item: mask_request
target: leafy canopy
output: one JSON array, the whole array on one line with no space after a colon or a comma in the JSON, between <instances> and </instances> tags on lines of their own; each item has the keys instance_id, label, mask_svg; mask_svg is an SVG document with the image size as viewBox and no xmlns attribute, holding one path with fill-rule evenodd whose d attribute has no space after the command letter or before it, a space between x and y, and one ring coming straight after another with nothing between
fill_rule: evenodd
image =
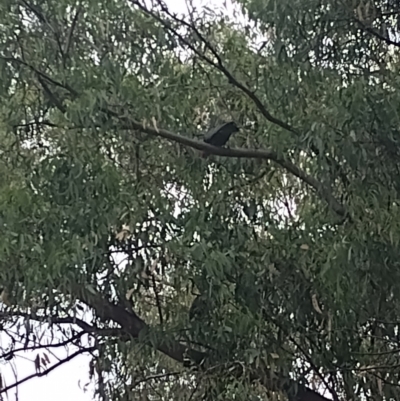
<instances>
[{"instance_id":1,"label":"leafy canopy","mask_svg":"<svg viewBox=\"0 0 400 401\"><path fill-rule=\"evenodd\" d=\"M224 8L190 8L186 16L174 14L162 1L122 0L104 1L82 0L3 0L0 5L0 279L2 290L1 328L9 342L2 349L5 360L16 359L25 348L35 351L36 376L55 368L43 348L66 345L77 355L84 352L91 354L90 375L97 385L96 397L115 400L280 399L307 401L399 398L399 357L400 267L398 253L400 234L399 113L400 97L399 62L400 8L395 0L238 0L235 4L242 17L229 18ZM234 120L241 129L230 138L229 148L216 148L203 142L201 134L222 121ZM20 383L0 388L3 393ZM202 159L202 150L212 155Z\"/></svg>"}]
</instances>

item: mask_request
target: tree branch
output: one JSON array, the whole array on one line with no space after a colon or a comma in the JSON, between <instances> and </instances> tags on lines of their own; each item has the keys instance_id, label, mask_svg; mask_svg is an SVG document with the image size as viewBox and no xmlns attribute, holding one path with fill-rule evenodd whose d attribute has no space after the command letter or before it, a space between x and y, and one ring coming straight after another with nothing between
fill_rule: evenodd
<instances>
[{"instance_id":1,"label":"tree branch","mask_svg":"<svg viewBox=\"0 0 400 401\"><path fill-rule=\"evenodd\" d=\"M67 84L64 84L57 81L53 79L48 75L42 72L35 67L18 58L13 57L9 57L1 56L0 54L0 58L4 60L5 61L18 64L27 67L33 71L36 75L41 77L48 81L49 83L67 90L69 92L74 96L77 96L78 94L74 89Z\"/></svg>"},{"instance_id":2,"label":"tree branch","mask_svg":"<svg viewBox=\"0 0 400 401\"><path fill-rule=\"evenodd\" d=\"M79 339L84 335L87 333L83 331L81 332L76 334L70 338L64 341L59 342L55 344L40 344L28 347L23 347L14 349L1 355L0 354L0 359L10 360L15 354L22 351L24 352L29 350L31 351L40 350L38 349L56 348L65 346L71 343L75 340Z\"/></svg>"},{"instance_id":3,"label":"tree branch","mask_svg":"<svg viewBox=\"0 0 400 401\"><path fill-rule=\"evenodd\" d=\"M84 348L79 350L65 358L49 368L41 372L37 372L13 383L13 384L1 389L0 394L5 393L11 389L16 387L23 383L32 379L36 377L42 377L46 375L55 369L78 356L84 353L88 352L92 352L96 350L96 347L91 347L87 348Z\"/></svg>"},{"instance_id":4,"label":"tree branch","mask_svg":"<svg viewBox=\"0 0 400 401\"><path fill-rule=\"evenodd\" d=\"M99 293L92 289L88 290L82 287L77 287L76 289L82 301L94 309L99 317L104 321L111 320L119 324L126 333L130 334L133 338L138 338L140 333L149 329L145 322L133 311L129 311L104 299ZM205 359L206 355L200 351L192 350L180 343L173 342L167 341L161 341L158 345L158 350L175 360L182 363L188 358L193 362L198 365Z\"/></svg>"},{"instance_id":5,"label":"tree branch","mask_svg":"<svg viewBox=\"0 0 400 401\"><path fill-rule=\"evenodd\" d=\"M128 333L134 338L138 338L141 333L151 329L134 311L129 312L121 307L113 304L104 298L91 287L89 291L80 286L75 288L82 301L93 308L102 320L111 320L119 324ZM320 395L314 391L286 377L272 378L271 372L258 369L256 374L252 375L252 380L259 380L265 384L267 388L276 391L283 391L287 392L290 401L330 401L325 397ZM155 345L156 349L180 363L184 364L188 358L196 365L200 367L209 355L200 351L192 349L178 342L171 340L162 340ZM298 389L295 396L292 389Z\"/></svg>"},{"instance_id":6,"label":"tree branch","mask_svg":"<svg viewBox=\"0 0 400 401\"><path fill-rule=\"evenodd\" d=\"M62 102L58 98L49 88L45 82L45 80L39 75L37 75L39 83L40 83L45 93L48 97L51 103L59 110L63 113L65 113L66 109Z\"/></svg>"},{"instance_id":7,"label":"tree branch","mask_svg":"<svg viewBox=\"0 0 400 401\"><path fill-rule=\"evenodd\" d=\"M77 9L72 21L68 34L63 51L64 57L67 57L69 52L72 41L72 38L75 27L78 20L79 15L82 9L80 5L78 5Z\"/></svg>"},{"instance_id":8,"label":"tree branch","mask_svg":"<svg viewBox=\"0 0 400 401\"><path fill-rule=\"evenodd\" d=\"M156 380L166 378L168 378L172 376L178 376L183 373L181 372L172 372L168 373L164 373L151 375L139 380L135 381L130 387L131 391L132 390L136 387L142 383L147 382L152 380Z\"/></svg>"},{"instance_id":9,"label":"tree branch","mask_svg":"<svg viewBox=\"0 0 400 401\"><path fill-rule=\"evenodd\" d=\"M369 33L373 36L389 45L392 45L396 47L400 47L400 42L394 41L389 38L389 37L385 36L380 33L375 29L369 26L368 26L362 21L354 16L353 17L354 21L359 25L361 30L365 32Z\"/></svg>"},{"instance_id":10,"label":"tree branch","mask_svg":"<svg viewBox=\"0 0 400 401\"><path fill-rule=\"evenodd\" d=\"M193 148L199 150L212 154L226 157L249 158L271 160L275 162L313 188L321 198L325 200L335 213L342 217L346 216L347 212L344 206L337 201L329 189L316 179L308 174L290 161L280 157L274 150L265 150L215 147L202 141L182 136L157 127L153 128L147 125L141 123L129 117L124 116L120 116L116 113L108 110L108 112L121 121L125 123L127 129L135 129L153 136L158 136Z\"/></svg>"}]
</instances>

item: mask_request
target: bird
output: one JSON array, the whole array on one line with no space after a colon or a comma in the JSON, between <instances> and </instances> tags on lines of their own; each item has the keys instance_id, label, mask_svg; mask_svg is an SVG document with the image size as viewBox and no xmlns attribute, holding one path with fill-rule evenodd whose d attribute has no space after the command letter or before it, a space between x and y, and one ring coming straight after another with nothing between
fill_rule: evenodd
<instances>
[{"instance_id":1,"label":"bird","mask_svg":"<svg viewBox=\"0 0 400 401\"><path fill-rule=\"evenodd\" d=\"M238 127L234 121L231 121L226 123L221 124L213 128L208 131L204 138L204 142L205 142L214 146L221 147L225 145L229 139L232 134L239 131Z\"/></svg>"}]
</instances>

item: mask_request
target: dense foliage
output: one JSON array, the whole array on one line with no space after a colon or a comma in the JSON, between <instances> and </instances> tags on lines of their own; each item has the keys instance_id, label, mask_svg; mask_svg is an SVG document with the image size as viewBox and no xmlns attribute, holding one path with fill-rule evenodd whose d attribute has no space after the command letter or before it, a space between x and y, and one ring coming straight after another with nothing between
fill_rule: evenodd
<instances>
[{"instance_id":1,"label":"dense foliage","mask_svg":"<svg viewBox=\"0 0 400 401\"><path fill-rule=\"evenodd\" d=\"M399 399L400 295L400 150L400 7L397 0L237 0L237 18L228 17L224 8L189 8L186 17L172 13L161 1L123 0L1 0L0 5L0 241L1 329L10 339L1 357L13 361L26 348L41 351L50 344L67 344L77 355L86 351L94 357L89 370L97 385L97 397L106 400L316 400ZM241 129L231 137L228 148L216 148L203 142L201 133L220 122L234 120ZM37 374L53 366L45 357L35 359Z\"/></svg>"}]
</instances>

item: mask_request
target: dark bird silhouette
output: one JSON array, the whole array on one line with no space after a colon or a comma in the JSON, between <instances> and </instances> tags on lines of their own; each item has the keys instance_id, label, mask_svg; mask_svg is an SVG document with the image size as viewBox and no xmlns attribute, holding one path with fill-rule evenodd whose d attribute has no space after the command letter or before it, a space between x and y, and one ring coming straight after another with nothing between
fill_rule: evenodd
<instances>
[{"instance_id":1,"label":"dark bird silhouette","mask_svg":"<svg viewBox=\"0 0 400 401\"><path fill-rule=\"evenodd\" d=\"M225 145L229 139L232 134L239 131L239 130L235 122L231 121L226 123L221 124L209 130L205 136L204 142L208 143L214 146L221 147Z\"/></svg>"}]
</instances>

